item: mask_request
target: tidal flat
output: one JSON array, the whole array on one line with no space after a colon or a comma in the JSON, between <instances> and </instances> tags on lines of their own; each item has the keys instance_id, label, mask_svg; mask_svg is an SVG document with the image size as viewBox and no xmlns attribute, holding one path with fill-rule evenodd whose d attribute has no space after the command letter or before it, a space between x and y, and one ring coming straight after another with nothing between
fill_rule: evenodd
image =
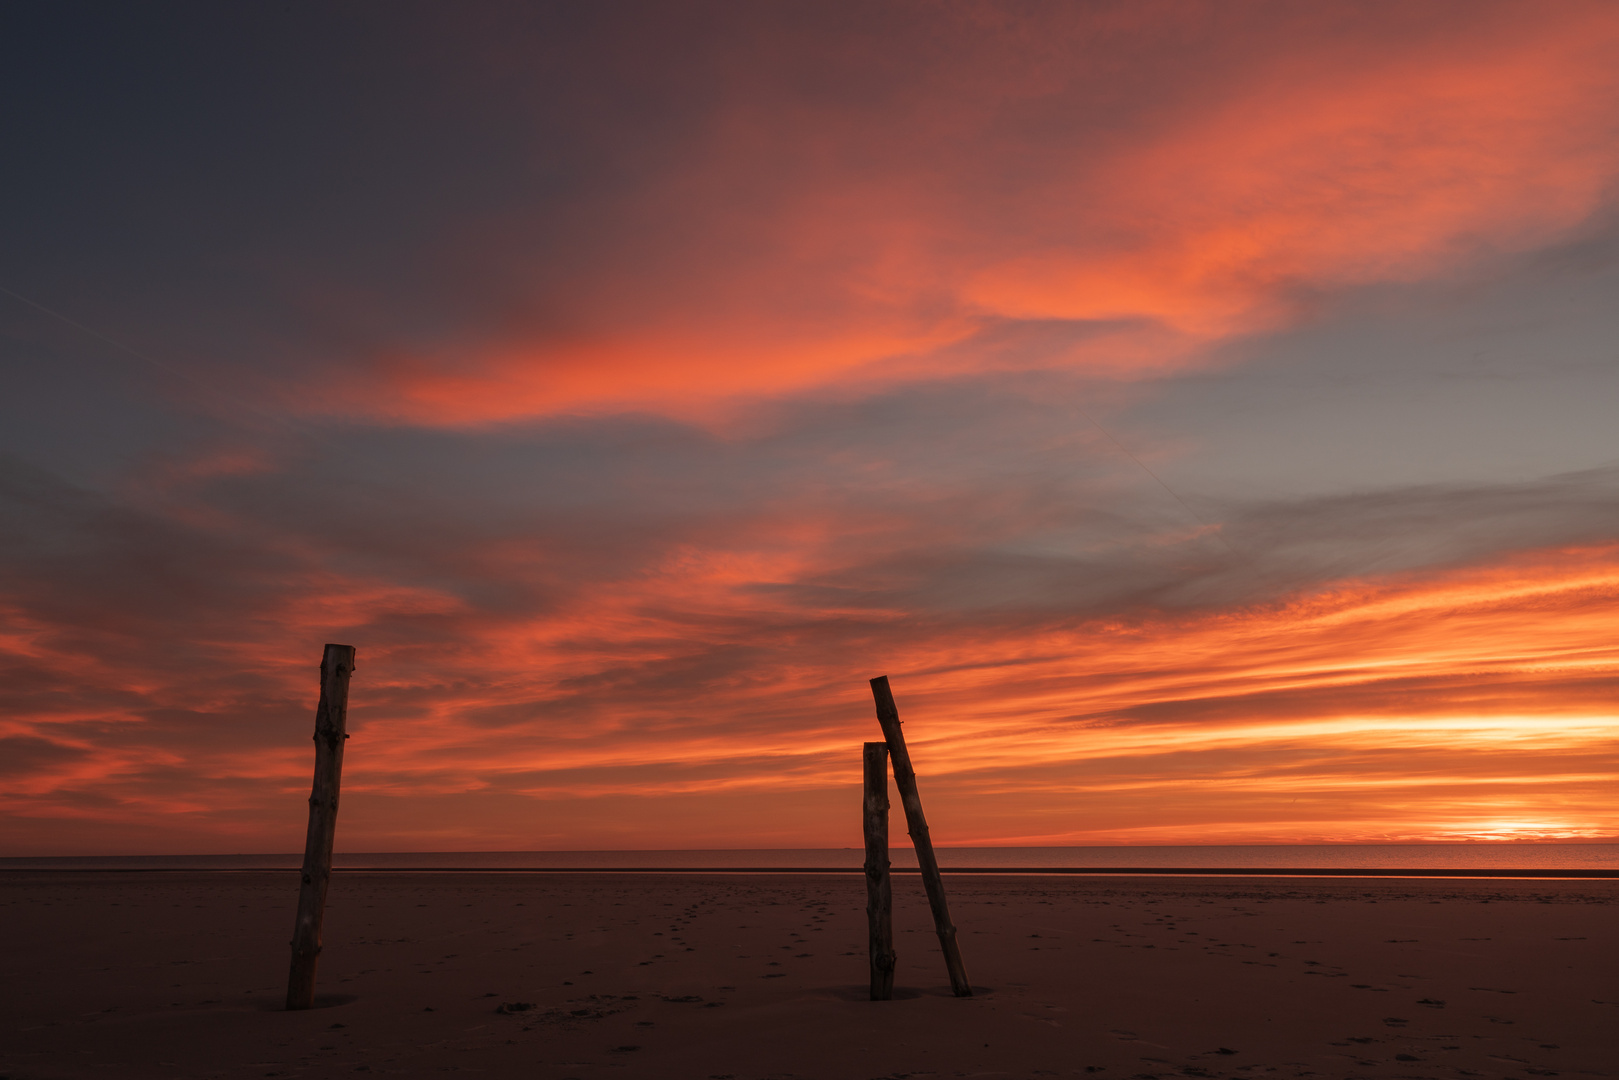
<instances>
[{"instance_id":1,"label":"tidal flat","mask_svg":"<svg viewBox=\"0 0 1619 1080\"><path fill-rule=\"evenodd\" d=\"M496 1075L501 1077L732 1080L1091 1076L1111 1080L1181 1077L1607 1077L1619 1070L1619 881L1361 880L995 876L946 879L974 997L952 997L919 881L895 878L896 999L867 1001L865 898L861 875L337 872L331 890L315 1010L283 1010L296 872L9 873L0 875L0 1074L10 1079Z\"/></svg>"}]
</instances>

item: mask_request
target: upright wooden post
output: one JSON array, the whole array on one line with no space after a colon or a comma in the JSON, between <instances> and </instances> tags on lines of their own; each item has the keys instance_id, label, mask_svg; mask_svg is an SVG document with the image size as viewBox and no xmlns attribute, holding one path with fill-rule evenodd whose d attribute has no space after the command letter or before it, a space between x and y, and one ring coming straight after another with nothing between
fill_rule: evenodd
<instances>
[{"instance_id":1,"label":"upright wooden post","mask_svg":"<svg viewBox=\"0 0 1619 1080\"><path fill-rule=\"evenodd\" d=\"M326 644L321 669L321 687L314 737L316 756L298 908L291 948L291 962L286 1005L289 1011L312 1008L317 964L322 945L322 922L329 883L345 740L349 680L355 665L355 647L346 645Z\"/></svg>"},{"instance_id":2,"label":"upright wooden post","mask_svg":"<svg viewBox=\"0 0 1619 1080\"><path fill-rule=\"evenodd\" d=\"M874 1001L886 1001L892 998L896 957L893 946L892 903L888 841L888 747L884 742L868 742L863 744L865 871L867 889L868 947L870 966L870 998Z\"/></svg>"},{"instance_id":3,"label":"upright wooden post","mask_svg":"<svg viewBox=\"0 0 1619 1080\"><path fill-rule=\"evenodd\" d=\"M895 781L907 819L908 831L913 843L954 994L959 997L972 996L972 990L956 941L957 931L950 919L942 881L916 783L916 778L905 743L897 710L886 675L870 680L878 717L892 761Z\"/></svg>"}]
</instances>

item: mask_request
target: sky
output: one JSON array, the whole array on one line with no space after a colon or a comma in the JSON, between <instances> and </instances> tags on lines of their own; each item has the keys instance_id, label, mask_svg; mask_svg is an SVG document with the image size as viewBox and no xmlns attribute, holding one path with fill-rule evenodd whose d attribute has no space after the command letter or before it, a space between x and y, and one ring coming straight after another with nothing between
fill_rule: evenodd
<instances>
[{"instance_id":1,"label":"sky","mask_svg":"<svg viewBox=\"0 0 1619 1080\"><path fill-rule=\"evenodd\" d=\"M858 847L861 742L880 738L866 680L890 676L937 843L955 846L1619 839L1619 424L1619 9L1606 2L724 3L5 3L0 45L0 495L0 855L293 852L303 837L322 644L357 647L337 847L348 851Z\"/></svg>"}]
</instances>

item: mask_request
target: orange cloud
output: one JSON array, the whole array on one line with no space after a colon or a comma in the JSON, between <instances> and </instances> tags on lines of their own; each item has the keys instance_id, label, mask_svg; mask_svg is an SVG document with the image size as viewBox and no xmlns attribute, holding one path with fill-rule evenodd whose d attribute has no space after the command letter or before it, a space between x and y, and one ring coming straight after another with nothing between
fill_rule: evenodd
<instances>
[{"instance_id":1,"label":"orange cloud","mask_svg":"<svg viewBox=\"0 0 1619 1080\"><path fill-rule=\"evenodd\" d=\"M596 589L540 619L458 618L456 607L413 592L351 584L346 638L362 643L346 791L363 824L347 835L350 849L423 845L419 807L444 803L429 831L438 844L479 846L604 846L640 829L641 846L841 845L849 822L817 812L802 820L783 803L840 806L855 780L856 745L873 734L863 680L880 669L892 675L940 835L952 843L1279 842L1588 837L1619 834L1607 790L1619 720L1612 705L1619 547L1535 551L1445 574L1348 581L1265 605L1011 625L994 619L931 619L912 613L784 605L759 583L806 581L827 570L812 544L780 556L679 552L632 583ZM64 709L59 701L10 716L0 737L49 740L70 757L43 764L0 799L14 822L46 815L84 822L148 819L171 830L189 816L208 834L290 844L306 771L310 657L268 643L294 640L333 615L304 605L332 582L289 602L252 636L222 646L219 670L197 685L188 669L88 668L110 697L102 708ZM142 743L139 731L179 708L225 723L249 693L283 714L278 745ZM27 634L10 643L38 670L76 665ZM431 617L433 637L415 643L383 629L391 619ZM644 805L668 806L668 830L641 817ZM279 830L249 824L255 814L288 819ZM71 794L92 788L108 800L86 805ZM496 569L519 581L523 563Z\"/></svg>"},{"instance_id":2,"label":"orange cloud","mask_svg":"<svg viewBox=\"0 0 1619 1080\"><path fill-rule=\"evenodd\" d=\"M1137 841L1445 839L1466 835L1581 836L1619 834L1619 817L1608 807L1605 760L1619 729L1607 696L1619 656L1612 644L1619 549L1530 552L1506 563L1442 576L1356 583L1275 605L1190 617L1090 622L1020 635L953 624L942 634L909 631L897 617L856 631L866 649L874 638L891 638L887 659L939 817L957 843ZM666 585L678 600L665 609L656 590L629 598L642 632L629 639L613 610L547 629L558 638L610 640L610 653L526 654L534 675L516 681L504 629L472 652L501 657L483 679L499 694L442 698L429 717L389 730L355 774L359 790L483 791L516 777L512 791L543 799L743 796L764 799L785 789L838 790L850 784L852 748L870 734L855 648L793 660L785 641L765 630L782 662L737 684L706 686L702 701L615 695L610 676L599 683L605 712L564 739L522 725L501 727L499 758L479 752L456 717L506 698L554 701L580 693L568 685L583 674L674 660L733 590L702 567L689 566ZM804 840L835 845L840 835L832 823L805 829ZM1273 817L1302 798L1325 818ZM1037 833L1028 827L1065 808L1068 821ZM1108 804L1106 827L1073 820ZM683 611L674 624L659 622L659 610ZM696 593L709 599L694 611L684 605Z\"/></svg>"},{"instance_id":3,"label":"orange cloud","mask_svg":"<svg viewBox=\"0 0 1619 1080\"><path fill-rule=\"evenodd\" d=\"M1533 248L1579 223L1601 204L1617 163L1607 133L1614 124L1616 80L1604 57L1619 30L1609 12L1559 25L1501 27L1499 37L1462 39L1453 53L1394 47L1376 58L1316 53L1266 69L1168 135L1095 167L1107 217L1122 221L1129 243L1077 252L1060 240L1079 232L1088 206L1067 222L1053 214L1057 250L1026 253L979 275L971 294L997 314L1039 318L1153 318L1203 339L1265 328L1283 316L1287 290L1413 279L1444 271L1482 250ZM1062 176L1046 195L1060 207Z\"/></svg>"},{"instance_id":4,"label":"orange cloud","mask_svg":"<svg viewBox=\"0 0 1619 1080\"><path fill-rule=\"evenodd\" d=\"M493 228L459 258L492 261L544 318L430 347L402 344L364 374L327 373L322 391L330 408L424 424L475 424L574 411L648 410L693 417L738 400L1017 366L1056 366L1131 379L1205 363L1211 343L1284 325L1300 316L1302 299L1358 285L1405 282L1457 271L1484 255L1533 249L1564 237L1602 207L1619 162L1611 132L1619 114L1619 79L1608 59L1619 44L1619 19L1608 5L1566 5L1556 9L1482 8L1463 26L1351 26L1330 13L1208 33L1198 47L1214 58L1177 73L1168 27L1184 17L1176 7L1129 19L1103 13L1037 26L944 25L963 40L888 57L912 85L849 104L794 100L768 73L732 63L729 94L666 169L581 209L577 266L547 267L545 251L513 250ZM976 335L1009 319L1097 323L1096 330L1062 350L1017 359L975 347Z\"/></svg>"}]
</instances>

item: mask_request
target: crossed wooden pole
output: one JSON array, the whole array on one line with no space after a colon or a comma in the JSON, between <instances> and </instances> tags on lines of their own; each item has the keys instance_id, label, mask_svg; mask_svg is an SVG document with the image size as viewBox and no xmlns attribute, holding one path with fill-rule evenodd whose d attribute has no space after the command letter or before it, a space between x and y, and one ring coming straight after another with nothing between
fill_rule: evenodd
<instances>
[{"instance_id":1,"label":"crossed wooden pole","mask_svg":"<svg viewBox=\"0 0 1619 1080\"><path fill-rule=\"evenodd\" d=\"M869 680L885 742L864 743L864 828L866 848L865 876L867 881L871 1000L891 1000L896 956L893 948L891 883L888 850L888 807L886 758L892 760L895 785L898 789L954 995L967 998L973 992L958 948L956 928L951 921L943 884L894 699L886 675Z\"/></svg>"}]
</instances>

